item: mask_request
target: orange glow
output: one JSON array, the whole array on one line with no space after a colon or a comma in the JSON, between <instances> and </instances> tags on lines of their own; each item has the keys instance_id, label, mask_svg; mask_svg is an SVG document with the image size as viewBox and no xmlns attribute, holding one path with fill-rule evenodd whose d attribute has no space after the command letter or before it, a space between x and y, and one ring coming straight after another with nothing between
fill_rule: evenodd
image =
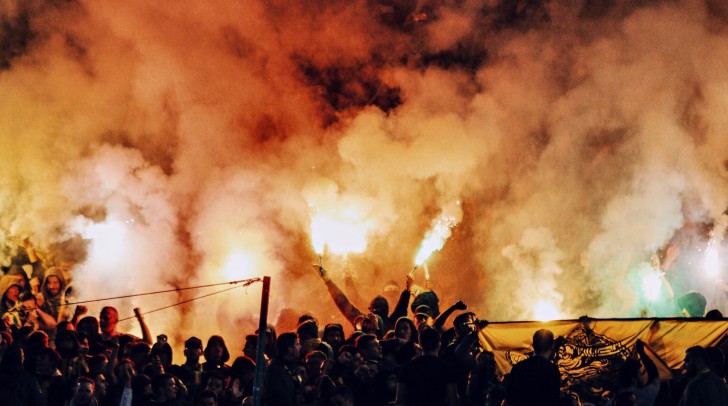
<instances>
[{"instance_id":1,"label":"orange glow","mask_svg":"<svg viewBox=\"0 0 728 406\"><path fill-rule=\"evenodd\" d=\"M325 248L329 252L341 255L352 253L361 253L365 251L367 246L366 236L367 236L368 227L366 223L357 218L357 212L349 210L340 217L320 214L313 217L311 223L311 237L315 252L319 255L323 255Z\"/></svg>"},{"instance_id":2,"label":"orange glow","mask_svg":"<svg viewBox=\"0 0 728 406\"><path fill-rule=\"evenodd\" d=\"M253 277L254 261L248 254L241 252L234 252L228 256L228 258L223 268L223 275L230 280L238 280Z\"/></svg>"},{"instance_id":3,"label":"orange glow","mask_svg":"<svg viewBox=\"0 0 728 406\"><path fill-rule=\"evenodd\" d=\"M545 300L539 300L534 307L534 311L533 309L535 319L539 321L546 321L557 320L563 318L563 316L556 305L553 302Z\"/></svg>"}]
</instances>

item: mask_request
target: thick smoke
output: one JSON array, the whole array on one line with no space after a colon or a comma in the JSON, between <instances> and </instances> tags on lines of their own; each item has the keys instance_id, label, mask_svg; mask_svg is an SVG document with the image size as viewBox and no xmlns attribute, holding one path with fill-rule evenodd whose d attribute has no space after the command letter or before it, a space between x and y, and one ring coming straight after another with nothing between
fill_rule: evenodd
<instances>
[{"instance_id":1,"label":"thick smoke","mask_svg":"<svg viewBox=\"0 0 728 406\"><path fill-rule=\"evenodd\" d=\"M341 319L311 265L317 258L311 245L310 226L313 213L347 211L365 230L367 250L349 255L325 254L323 259L336 281L349 267L364 298L376 295L390 278L403 284L419 245L434 220L444 213L460 220L446 246L429 260L434 286L445 304L462 298L488 320L532 318L534 298L552 302L565 316L633 316L621 295L628 271L683 232L712 224L728 206L725 184L728 173L728 76L728 11L717 1L567 2L503 1L220 1L168 3L13 0L0 4L0 169L0 228L6 265L17 250L11 237L29 237L48 260L68 267L79 300L272 275L271 320L285 307L313 311L325 322ZM154 333L167 332L177 340L220 332L235 343L257 326L259 284L147 315ZM137 306L147 311L212 292L203 289L89 305L93 315L105 304L116 305L124 316Z\"/></svg>"}]
</instances>

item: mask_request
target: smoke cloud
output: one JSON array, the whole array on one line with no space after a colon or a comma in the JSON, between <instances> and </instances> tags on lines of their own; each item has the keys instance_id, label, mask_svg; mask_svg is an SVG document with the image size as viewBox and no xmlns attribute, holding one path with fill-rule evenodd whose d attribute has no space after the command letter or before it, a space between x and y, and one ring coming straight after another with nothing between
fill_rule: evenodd
<instances>
[{"instance_id":1,"label":"smoke cloud","mask_svg":"<svg viewBox=\"0 0 728 406\"><path fill-rule=\"evenodd\" d=\"M324 253L323 261L337 282L348 267L364 299L379 293L389 279L404 283L420 243L437 217L446 214L459 220L444 248L428 260L435 288L445 305L461 298L489 321L534 318L533 299L551 301L565 316L635 317L621 296L628 271L682 233L707 241L697 224L711 225L728 207L728 97L728 10L717 1L572 2L509 0L423 1L222 1L162 3L105 1L10 0L0 5L0 234L5 265L17 251L10 237L29 237L48 261L66 264L78 300L267 276L273 279L270 318L287 308L315 312L323 323L341 320L311 264L318 260L311 244L311 217L319 212L357 220L368 243L363 253ZM191 335L223 334L234 346L257 327L260 285L252 285L147 315L153 334L165 332L179 342ZM130 317L133 306L149 311L212 292L208 289L90 304L92 315L109 303ZM121 327L136 332L132 322Z\"/></svg>"}]
</instances>

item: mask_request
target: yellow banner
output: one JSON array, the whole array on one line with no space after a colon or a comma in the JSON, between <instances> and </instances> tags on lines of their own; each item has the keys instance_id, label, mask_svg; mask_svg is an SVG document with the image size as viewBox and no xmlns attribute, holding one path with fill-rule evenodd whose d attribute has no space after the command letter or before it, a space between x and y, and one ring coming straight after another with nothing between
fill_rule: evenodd
<instances>
[{"instance_id":1,"label":"yellow banner","mask_svg":"<svg viewBox=\"0 0 728 406\"><path fill-rule=\"evenodd\" d=\"M637 340L642 340L646 345L647 353L657 366L662 379L669 379L671 371L682 368L685 352L690 347L699 345L705 347L717 345L728 333L728 321L714 321L690 319L584 319L583 321L515 322L491 323L480 331L480 340L483 348L494 353L499 373L504 375L510 372L512 366L532 353L531 344L533 333L540 329L547 329L553 332L557 342L554 359L562 374L562 381L580 381L592 379L606 373L614 373L617 366L632 353Z\"/></svg>"}]
</instances>

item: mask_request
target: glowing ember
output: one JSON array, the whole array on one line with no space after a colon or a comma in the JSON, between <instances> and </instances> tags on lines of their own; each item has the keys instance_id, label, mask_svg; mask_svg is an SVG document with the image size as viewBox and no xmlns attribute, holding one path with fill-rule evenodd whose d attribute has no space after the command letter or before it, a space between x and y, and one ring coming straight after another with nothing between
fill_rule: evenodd
<instances>
[{"instance_id":1,"label":"glowing ember","mask_svg":"<svg viewBox=\"0 0 728 406\"><path fill-rule=\"evenodd\" d=\"M364 222L348 221L321 214L314 217L311 223L311 233L313 246L315 251L318 255L322 255L325 247L331 252L336 254L361 253L365 251L367 246L366 236L368 227ZM347 213L349 218L353 217L353 213Z\"/></svg>"},{"instance_id":2,"label":"glowing ember","mask_svg":"<svg viewBox=\"0 0 728 406\"><path fill-rule=\"evenodd\" d=\"M452 227L456 226L457 221L455 217L451 216L441 216L435 223L432 229L427 234L420 246L420 248L415 257L415 264L420 265L426 261L435 251L439 251L450 236L452 231Z\"/></svg>"},{"instance_id":3,"label":"glowing ember","mask_svg":"<svg viewBox=\"0 0 728 406\"><path fill-rule=\"evenodd\" d=\"M228 258L223 268L223 275L230 280L236 280L248 278L252 276L254 267L254 261L248 254L240 252L233 252Z\"/></svg>"},{"instance_id":4,"label":"glowing ember","mask_svg":"<svg viewBox=\"0 0 728 406\"><path fill-rule=\"evenodd\" d=\"M653 272L643 277L642 282L642 289L643 293L647 299L651 301L655 301L659 297L660 291L662 284L660 276L657 272Z\"/></svg>"},{"instance_id":5,"label":"glowing ember","mask_svg":"<svg viewBox=\"0 0 728 406\"><path fill-rule=\"evenodd\" d=\"M533 309L535 319L539 321L548 321L561 319L562 315L555 304L549 301L545 300L539 300L534 307L534 311Z\"/></svg>"}]
</instances>

